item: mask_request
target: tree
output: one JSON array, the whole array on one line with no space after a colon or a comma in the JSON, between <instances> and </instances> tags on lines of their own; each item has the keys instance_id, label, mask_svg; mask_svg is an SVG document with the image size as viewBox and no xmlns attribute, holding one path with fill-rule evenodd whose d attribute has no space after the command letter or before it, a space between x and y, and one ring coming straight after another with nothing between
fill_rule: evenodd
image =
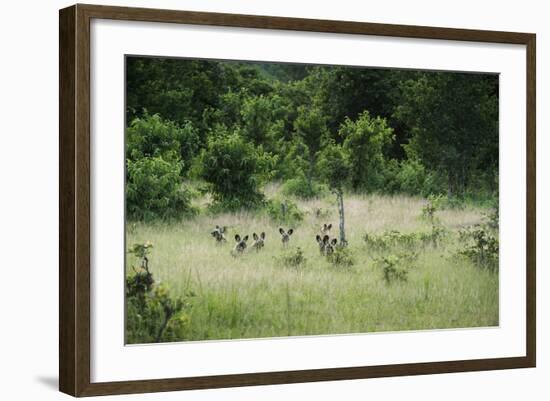
<instances>
[{"instance_id":1,"label":"tree","mask_svg":"<svg viewBox=\"0 0 550 401\"><path fill-rule=\"evenodd\" d=\"M486 185L493 186L494 176L498 170L498 78L484 75L444 72L446 73L424 73L419 79L407 81L401 84L402 102L395 114L413 127L411 141L406 147L407 153L416 157L431 170L444 172L447 178L447 195L462 195L469 187L474 174L488 174Z\"/></svg>"},{"instance_id":2,"label":"tree","mask_svg":"<svg viewBox=\"0 0 550 401\"><path fill-rule=\"evenodd\" d=\"M132 121L126 132L126 158L135 161L141 158L148 157L161 157L165 160L172 159L179 159L182 163L181 173L185 174L191 164L191 160L196 154L198 147L198 133L191 122L187 122L181 127L173 122L163 120L158 114L152 115L145 114L142 118L137 118Z\"/></svg>"},{"instance_id":3,"label":"tree","mask_svg":"<svg viewBox=\"0 0 550 401\"><path fill-rule=\"evenodd\" d=\"M349 155L345 149L340 145L330 142L323 149L320 153L318 163L318 169L321 177L325 180L329 187L336 196L339 215L339 224L340 244L345 247L347 243L345 233L345 215L343 198L344 192L344 186L348 179L351 171L351 164Z\"/></svg>"},{"instance_id":4,"label":"tree","mask_svg":"<svg viewBox=\"0 0 550 401\"><path fill-rule=\"evenodd\" d=\"M311 188L316 165L317 155L322 146L324 140L327 140L328 132L326 125L326 120L319 108L307 108L301 105L298 109L298 115L294 123L294 134L300 138L307 150L308 169L305 171L308 185Z\"/></svg>"},{"instance_id":5,"label":"tree","mask_svg":"<svg viewBox=\"0 0 550 401\"><path fill-rule=\"evenodd\" d=\"M394 138L393 131L387 124L386 120L379 117L371 118L368 111L363 111L354 122L347 117L339 130L339 134L343 139L343 146L349 155L351 166L350 176L351 184L354 190L369 190L378 189L382 181L385 167L385 161L383 153L383 149L392 143Z\"/></svg>"},{"instance_id":6,"label":"tree","mask_svg":"<svg viewBox=\"0 0 550 401\"><path fill-rule=\"evenodd\" d=\"M257 145L264 143L274 123L274 112L276 108L272 98L269 97L263 96L251 97L245 100L242 106L241 113L243 124L243 134L249 139Z\"/></svg>"},{"instance_id":7,"label":"tree","mask_svg":"<svg viewBox=\"0 0 550 401\"><path fill-rule=\"evenodd\" d=\"M144 220L177 218L194 211L190 204L190 199L188 194L182 186L180 177L181 163L178 159L165 160L159 156L139 158L135 161L128 159L127 164L126 205L129 219Z\"/></svg>"},{"instance_id":8,"label":"tree","mask_svg":"<svg viewBox=\"0 0 550 401\"><path fill-rule=\"evenodd\" d=\"M200 162L200 177L210 184L214 200L229 209L255 207L263 200L263 196L259 191L260 186L270 175L274 159L270 154L266 154L262 148L258 148L244 138L237 132L229 133L225 127L221 126L210 136L207 146L202 152Z\"/></svg>"}]
</instances>

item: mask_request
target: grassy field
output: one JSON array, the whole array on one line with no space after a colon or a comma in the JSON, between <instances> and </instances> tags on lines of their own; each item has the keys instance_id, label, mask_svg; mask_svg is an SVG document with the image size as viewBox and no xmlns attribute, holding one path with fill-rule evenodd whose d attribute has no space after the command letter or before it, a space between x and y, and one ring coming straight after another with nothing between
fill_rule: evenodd
<instances>
[{"instance_id":1,"label":"grassy field","mask_svg":"<svg viewBox=\"0 0 550 401\"><path fill-rule=\"evenodd\" d=\"M338 214L332 197L307 201L295 201L305 213L304 220L295 225L288 249L283 248L278 230L280 225L261 213L240 213L211 216L204 214L177 224L128 224L127 244L151 241L154 245L150 258L150 268L156 281L164 283L172 294L181 296L191 290L197 295L192 298L184 340L206 340L433 329L495 326L499 324L498 274L474 267L467 260L453 258L458 245L457 229L480 222L485 210L473 207L438 211L437 216L449 233L440 247L417 247L418 258L411 266L406 281L386 282L377 259L384 254L370 249L363 238L366 233L375 234L390 230L398 230L405 233L430 231L430 223L421 217L421 210L426 201L419 197L345 196L346 232L350 251L355 262L353 266L335 266L320 254L315 238L322 223L333 223L332 236L338 236ZM252 233L266 232L266 245L259 253L250 249L239 257L231 256L235 234L251 236L248 244L252 244ZM294 252L300 246L306 259L305 263L297 267L285 266L281 256ZM209 233L218 224L228 226L227 243L218 244ZM134 256L127 255L127 273L137 262ZM314 212L318 208L330 211L328 216L319 219ZM272 186L267 193L271 196L279 190Z\"/></svg>"}]
</instances>

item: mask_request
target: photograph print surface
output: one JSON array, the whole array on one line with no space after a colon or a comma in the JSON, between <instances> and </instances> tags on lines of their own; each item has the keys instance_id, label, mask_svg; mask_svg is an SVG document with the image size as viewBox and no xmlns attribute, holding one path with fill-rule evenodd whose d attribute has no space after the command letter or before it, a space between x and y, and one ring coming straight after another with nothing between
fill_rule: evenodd
<instances>
[{"instance_id":1,"label":"photograph print surface","mask_svg":"<svg viewBox=\"0 0 550 401\"><path fill-rule=\"evenodd\" d=\"M498 326L499 322L499 128L499 79L497 74L369 68L363 67L126 56L125 168L126 172L126 340L127 344L446 329Z\"/></svg>"}]
</instances>

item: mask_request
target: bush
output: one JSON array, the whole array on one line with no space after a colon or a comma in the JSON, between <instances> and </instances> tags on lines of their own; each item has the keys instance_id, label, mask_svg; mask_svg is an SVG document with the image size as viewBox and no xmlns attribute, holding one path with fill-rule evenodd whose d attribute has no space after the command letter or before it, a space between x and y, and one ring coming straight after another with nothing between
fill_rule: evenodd
<instances>
[{"instance_id":1,"label":"bush","mask_svg":"<svg viewBox=\"0 0 550 401\"><path fill-rule=\"evenodd\" d=\"M126 342L131 344L142 343L156 343L166 341L180 340L184 338L186 325L189 320L187 311L191 306L188 299L195 294L189 293L183 298L175 298L170 296L166 288L155 284L149 268L149 261L148 256L152 247L149 243L144 244L136 244L128 251L138 257L141 265L139 269L133 268L134 273L126 278Z\"/></svg>"},{"instance_id":2,"label":"bush","mask_svg":"<svg viewBox=\"0 0 550 401\"><path fill-rule=\"evenodd\" d=\"M445 180L436 172L427 170L421 162L415 159L406 159L400 162L394 159L386 160L384 174L384 183L382 191L392 193L404 193L410 195L418 195L426 197L432 194L438 194L445 191Z\"/></svg>"},{"instance_id":3,"label":"bush","mask_svg":"<svg viewBox=\"0 0 550 401\"><path fill-rule=\"evenodd\" d=\"M376 264L382 268L383 276L384 280L388 285L396 281L405 282L408 280L408 274L418 256L417 253L412 252L396 255L389 255L376 259Z\"/></svg>"},{"instance_id":4,"label":"bush","mask_svg":"<svg viewBox=\"0 0 550 401\"><path fill-rule=\"evenodd\" d=\"M145 157L134 161L127 159L126 205L128 218L139 220L149 220L158 218L165 219L179 217L186 214L191 214L195 212L190 204L189 193L182 187L180 178L181 164L178 160L165 161L162 157Z\"/></svg>"},{"instance_id":5,"label":"bush","mask_svg":"<svg viewBox=\"0 0 550 401\"><path fill-rule=\"evenodd\" d=\"M281 201L277 200L270 200L266 203L265 210L268 216L275 222L281 224L288 224L292 225L298 222L303 220L304 216L304 212L299 209L296 203L285 199Z\"/></svg>"},{"instance_id":6,"label":"bush","mask_svg":"<svg viewBox=\"0 0 550 401\"><path fill-rule=\"evenodd\" d=\"M499 267L499 240L497 235L486 225L478 225L459 231L459 237L462 242L465 243L464 247L458 251L458 255L465 257L471 261L477 267L486 269L490 271L498 271Z\"/></svg>"},{"instance_id":7,"label":"bush","mask_svg":"<svg viewBox=\"0 0 550 401\"><path fill-rule=\"evenodd\" d=\"M277 258L278 263L284 266L289 267L293 267L295 268L303 266L308 261L305 257L301 248L298 247L294 249L287 251L281 256Z\"/></svg>"},{"instance_id":8,"label":"bush","mask_svg":"<svg viewBox=\"0 0 550 401\"><path fill-rule=\"evenodd\" d=\"M283 185L282 190L283 194L289 196L293 196L304 199L309 199L313 198L318 197L322 194L327 191L327 187L314 181L308 182L307 178L302 174L297 177L287 180Z\"/></svg>"},{"instance_id":9,"label":"bush","mask_svg":"<svg viewBox=\"0 0 550 401\"><path fill-rule=\"evenodd\" d=\"M370 234L365 234L363 238L369 248L378 251L384 251L390 248L396 247L409 248L415 248L422 240L423 236L428 234L422 233L402 233L396 230L390 230L378 235Z\"/></svg>"},{"instance_id":10,"label":"bush","mask_svg":"<svg viewBox=\"0 0 550 401\"><path fill-rule=\"evenodd\" d=\"M440 210L443 202L444 197L441 195L429 195L427 199L427 203L423 206L422 211L422 217L428 220L433 224L436 220L435 213Z\"/></svg>"},{"instance_id":11,"label":"bush","mask_svg":"<svg viewBox=\"0 0 550 401\"><path fill-rule=\"evenodd\" d=\"M200 175L210 186L214 202L224 205L226 209L252 208L257 207L263 200L263 195L259 190L260 185L270 177L271 169L274 159L260 148L256 148L252 143L246 140L237 132L229 134L224 127L218 127L219 132L211 136L208 142L207 148L202 151L200 162Z\"/></svg>"},{"instance_id":12,"label":"bush","mask_svg":"<svg viewBox=\"0 0 550 401\"><path fill-rule=\"evenodd\" d=\"M331 254L327 255L329 262L335 266L340 267L352 267L355 263L355 259L352 253L349 248L345 247L337 246Z\"/></svg>"},{"instance_id":13,"label":"bush","mask_svg":"<svg viewBox=\"0 0 550 401\"><path fill-rule=\"evenodd\" d=\"M181 127L170 121L165 121L157 114L151 116L146 114L144 117L134 119L126 131L126 158L135 161L145 157L161 157L166 160L174 158L183 160L181 171L183 175L190 167L192 158L195 156L198 149L199 139L198 132L189 121Z\"/></svg>"},{"instance_id":14,"label":"bush","mask_svg":"<svg viewBox=\"0 0 550 401\"><path fill-rule=\"evenodd\" d=\"M437 222L433 222L431 227L431 231L426 233L420 233L420 239L423 245L427 245L431 244L435 248L442 244L443 239L447 236L448 232L446 229Z\"/></svg>"},{"instance_id":15,"label":"bush","mask_svg":"<svg viewBox=\"0 0 550 401\"><path fill-rule=\"evenodd\" d=\"M383 154L384 148L391 144L394 139L393 129L389 127L385 119L378 117L371 117L368 111L363 111L354 122L347 117L339 129L339 134L343 139L343 147L349 156L350 168L348 173L350 177L351 184L354 190L364 190L371 191L380 188L383 180L383 174L385 161Z\"/></svg>"}]
</instances>

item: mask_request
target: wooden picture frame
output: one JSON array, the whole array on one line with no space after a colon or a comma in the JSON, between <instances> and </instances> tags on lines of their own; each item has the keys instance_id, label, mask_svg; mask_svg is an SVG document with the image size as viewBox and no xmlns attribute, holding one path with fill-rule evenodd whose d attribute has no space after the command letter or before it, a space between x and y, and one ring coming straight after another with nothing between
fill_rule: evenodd
<instances>
[{"instance_id":1,"label":"wooden picture frame","mask_svg":"<svg viewBox=\"0 0 550 401\"><path fill-rule=\"evenodd\" d=\"M536 38L535 34L337 21L260 16L85 5L78 4L61 10L59 16L60 42L60 86L59 121L60 125L59 222L60 227L59 346L59 391L75 396L87 396L259 385L398 376L535 367L536 361L536 325L535 218L536 214L535 163L535 110ZM526 356L513 357L373 366L359 366L308 370L286 371L112 382L92 383L90 379L91 346L90 317L90 129L90 22L94 18L116 20L173 23L229 27L252 28L414 38L526 45L527 99L526 132L527 148L526 285Z\"/></svg>"}]
</instances>

